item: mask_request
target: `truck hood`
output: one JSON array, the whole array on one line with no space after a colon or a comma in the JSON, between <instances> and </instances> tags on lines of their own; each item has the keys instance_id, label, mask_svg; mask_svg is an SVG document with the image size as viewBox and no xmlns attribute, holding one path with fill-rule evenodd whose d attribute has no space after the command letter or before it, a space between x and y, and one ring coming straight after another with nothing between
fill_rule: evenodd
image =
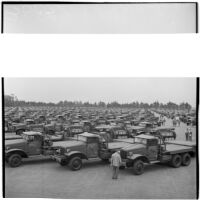
<instances>
[{"instance_id":1,"label":"truck hood","mask_svg":"<svg viewBox=\"0 0 200 200\"><path fill-rule=\"evenodd\" d=\"M22 139L14 139L12 140L5 140L5 149L8 150L8 148L11 149L18 149L16 148L24 149L25 145L27 144L26 140Z\"/></svg>"},{"instance_id":2,"label":"truck hood","mask_svg":"<svg viewBox=\"0 0 200 200\"><path fill-rule=\"evenodd\" d=\"M22 136L18 135L6 135L5 138L5 140L11 140L18 139L22 139Z\"/></svg>"},{"instance_id":3,"label":"truck hood","mask_svg":"<svg viewBox=\"0 0 200 200\"><path fill-rule=\"evenodd\" d=\"M134 143L136 144L131 144L123 148L124 151L130 151L135 150L142 149L146 147L146 145L142 144L138 144Z\"/></svg>"},{"instance_id":4,"label":"truck hood","mask_svg":"<svg viewBox=\"0 0 200 200\"><path fill-rule=\"evenodd\" d=\"M66 148L70 147L81 146L85 144L84 142L80 141L75 141L69 140L71 141L63 141L53 142L53 145L51 146L56 147L61 147Z\"/></svg>"}]
</instances>

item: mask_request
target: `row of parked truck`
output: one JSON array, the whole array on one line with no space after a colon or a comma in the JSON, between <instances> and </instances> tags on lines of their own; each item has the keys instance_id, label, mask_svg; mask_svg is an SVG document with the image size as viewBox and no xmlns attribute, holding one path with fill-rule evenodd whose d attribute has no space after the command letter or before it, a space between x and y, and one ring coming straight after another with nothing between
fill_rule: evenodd
<instances>
[{"instance_id":1,"label":"row of parked truck","mask_svg":"<svg viewBox=\"0 0 200 200\"><path fill-rule=\"evenodd\" d=\"M100 134L86 133L79 134L72 138L67 138L66 140L56 141L52 141L50 137L45 136L38 132L24 132L22 135L22 139L14 140L7 140L5 143L5 160L12 167L17 167L22 163L22 158L26 158L38 155L49 156L54 160L55 160L62 166L68 165L73 170L79 170L82 166L82 160L84 159L88 160L94 158L99 158L104 161L108 161L113 153L120 150L122 161L122 167L132 167L135 174L142 174L144 169L144 164L150 164L159 162L163 163L168 162L174 167L179 167L180 165L189 166L191 159L191 157L195 155L196 149L196 144L187 141L183 142L171 141L166 141L161 137L148 134L143 134L130 138L113 139L112 141L106 141L104 137Z\"/></svg>"},{"instance_id":2,"label":"row of parked truck","mask_svg":"<svg viewBox=\"0 0 200 200\"><path fill-rule=\"evenodd\" d=\"M141 121L136 127L128 126L126 127L114 124L97 124L92 131L79 130L82 125L78 124L74 124L67 127L67 129L75 127L75 131L70 132L74 134L70 134L65 129L58 132L51 133L43 131L27 130L22 131L19 135L13 134L5 133L5 161L12 167L18 167L24 159L38 155L47 156L56 161L62 166L68 165L72 170L77 170L81 169L83 160L98 158L105 162L108 162L112 154L119 150L122 158L122 168L133 168L134 173L138 175L143 173L145 164L162 163L169 163L172 167L188 166L191 161L191 157L195 155L196 151L196 144L188 141L182 142L174 140L166 140L169 139L175 139L175 133L174 128L155 126L155 123L148 122L147 119ZM131 134L127 131L129 128L140 130ZM147 112L152 117L153 113L146 111L142 111L142 113ZM154 123L154 127L150 125Z\"/></svg>"}]
</instances>

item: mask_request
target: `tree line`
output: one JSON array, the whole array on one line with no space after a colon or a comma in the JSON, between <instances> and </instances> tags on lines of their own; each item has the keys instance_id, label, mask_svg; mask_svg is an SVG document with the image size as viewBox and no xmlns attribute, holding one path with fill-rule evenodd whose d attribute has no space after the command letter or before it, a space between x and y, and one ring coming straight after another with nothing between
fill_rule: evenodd
<instances>
[{"instance_id":1,"label":"tree line","mask_svg":"<svg viewBox=\"0 0 200 200\"><path fill-rule=\"evenodd\" d=\"M103 102L103 101L92 103L88 102L76 101L66 101L68 100L62 101L57 102L59 103L55 103L49 102L50 103L41 102L29 101L19 100L14 96L9 95L5 95L4 98L4 104L6 107L29 106L51 106L70 107L95 107L114 108L142 108L149 109L147 108L164 109L183 110L191 110L192 106L189 103L185 102L178 104L171 102L164 104L157 101L149 104L150 103L146 103L135 101L136 102L126 103L119 103L116 101L108 103Z\"/></svg>"}]
</instances>

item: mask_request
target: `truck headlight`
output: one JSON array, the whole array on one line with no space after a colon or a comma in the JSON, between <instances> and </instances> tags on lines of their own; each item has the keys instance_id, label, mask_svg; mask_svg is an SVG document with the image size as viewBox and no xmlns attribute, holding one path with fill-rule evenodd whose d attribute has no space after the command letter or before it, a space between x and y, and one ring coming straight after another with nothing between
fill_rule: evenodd
<instances>
[{"instance_id":1,"label":"truck headlight","mask_svg":"<svg viewBox=\"0 0 200 200\"><path fill-rule=\"evenodd\" d=\"M70 153L70 149L66 149L67 154L69 151Z\"/></svg>"},{"instance_id":2,"label":"truck headlight","mask_svg":"<svg viewBox=\"0 0 200 200\"><path fill-rule=\"evenodd\" d=\"M128 152L128 156L132 156L133 154L133 152Z\"/></svg>"}]
</instances>

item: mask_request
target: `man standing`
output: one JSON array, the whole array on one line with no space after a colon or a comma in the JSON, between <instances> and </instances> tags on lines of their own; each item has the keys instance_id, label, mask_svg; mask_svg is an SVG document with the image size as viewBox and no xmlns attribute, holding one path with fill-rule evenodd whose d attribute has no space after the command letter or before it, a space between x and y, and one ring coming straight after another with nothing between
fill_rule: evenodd
<instances>
[{"instance_id":1,"label":"man standing","mask_svg":"<svg viewBox=\"0 0 200 200\"><path fill-rule=\"evenodd\" d=\"M187 142L189 139L189 129L187 128L185 133L186 139Z\"/></svg>"},{"instance_id":2,"label":"man standing","mask_svg":"<svg viewBox=\"0 0 200 200\"><path fill-rule=\"evenodd\" d=\"M111 165L113 169L113 174L112 179L117 179L118 177L119 169L120 163L121 165L121 160L120 151L115 152L113 155L112 153L111 160Z\"/></svg>"},{"instance_id":3,"label":"man standing","mask_svg":"<svg viewBox=\"0 0 200 200\"><path fill-rule=\"evenodd\" d=\"M189 135L188 140L191 141L192 141L192 131L190 127L189 131Z\"/></svg>"}]
</instances>

